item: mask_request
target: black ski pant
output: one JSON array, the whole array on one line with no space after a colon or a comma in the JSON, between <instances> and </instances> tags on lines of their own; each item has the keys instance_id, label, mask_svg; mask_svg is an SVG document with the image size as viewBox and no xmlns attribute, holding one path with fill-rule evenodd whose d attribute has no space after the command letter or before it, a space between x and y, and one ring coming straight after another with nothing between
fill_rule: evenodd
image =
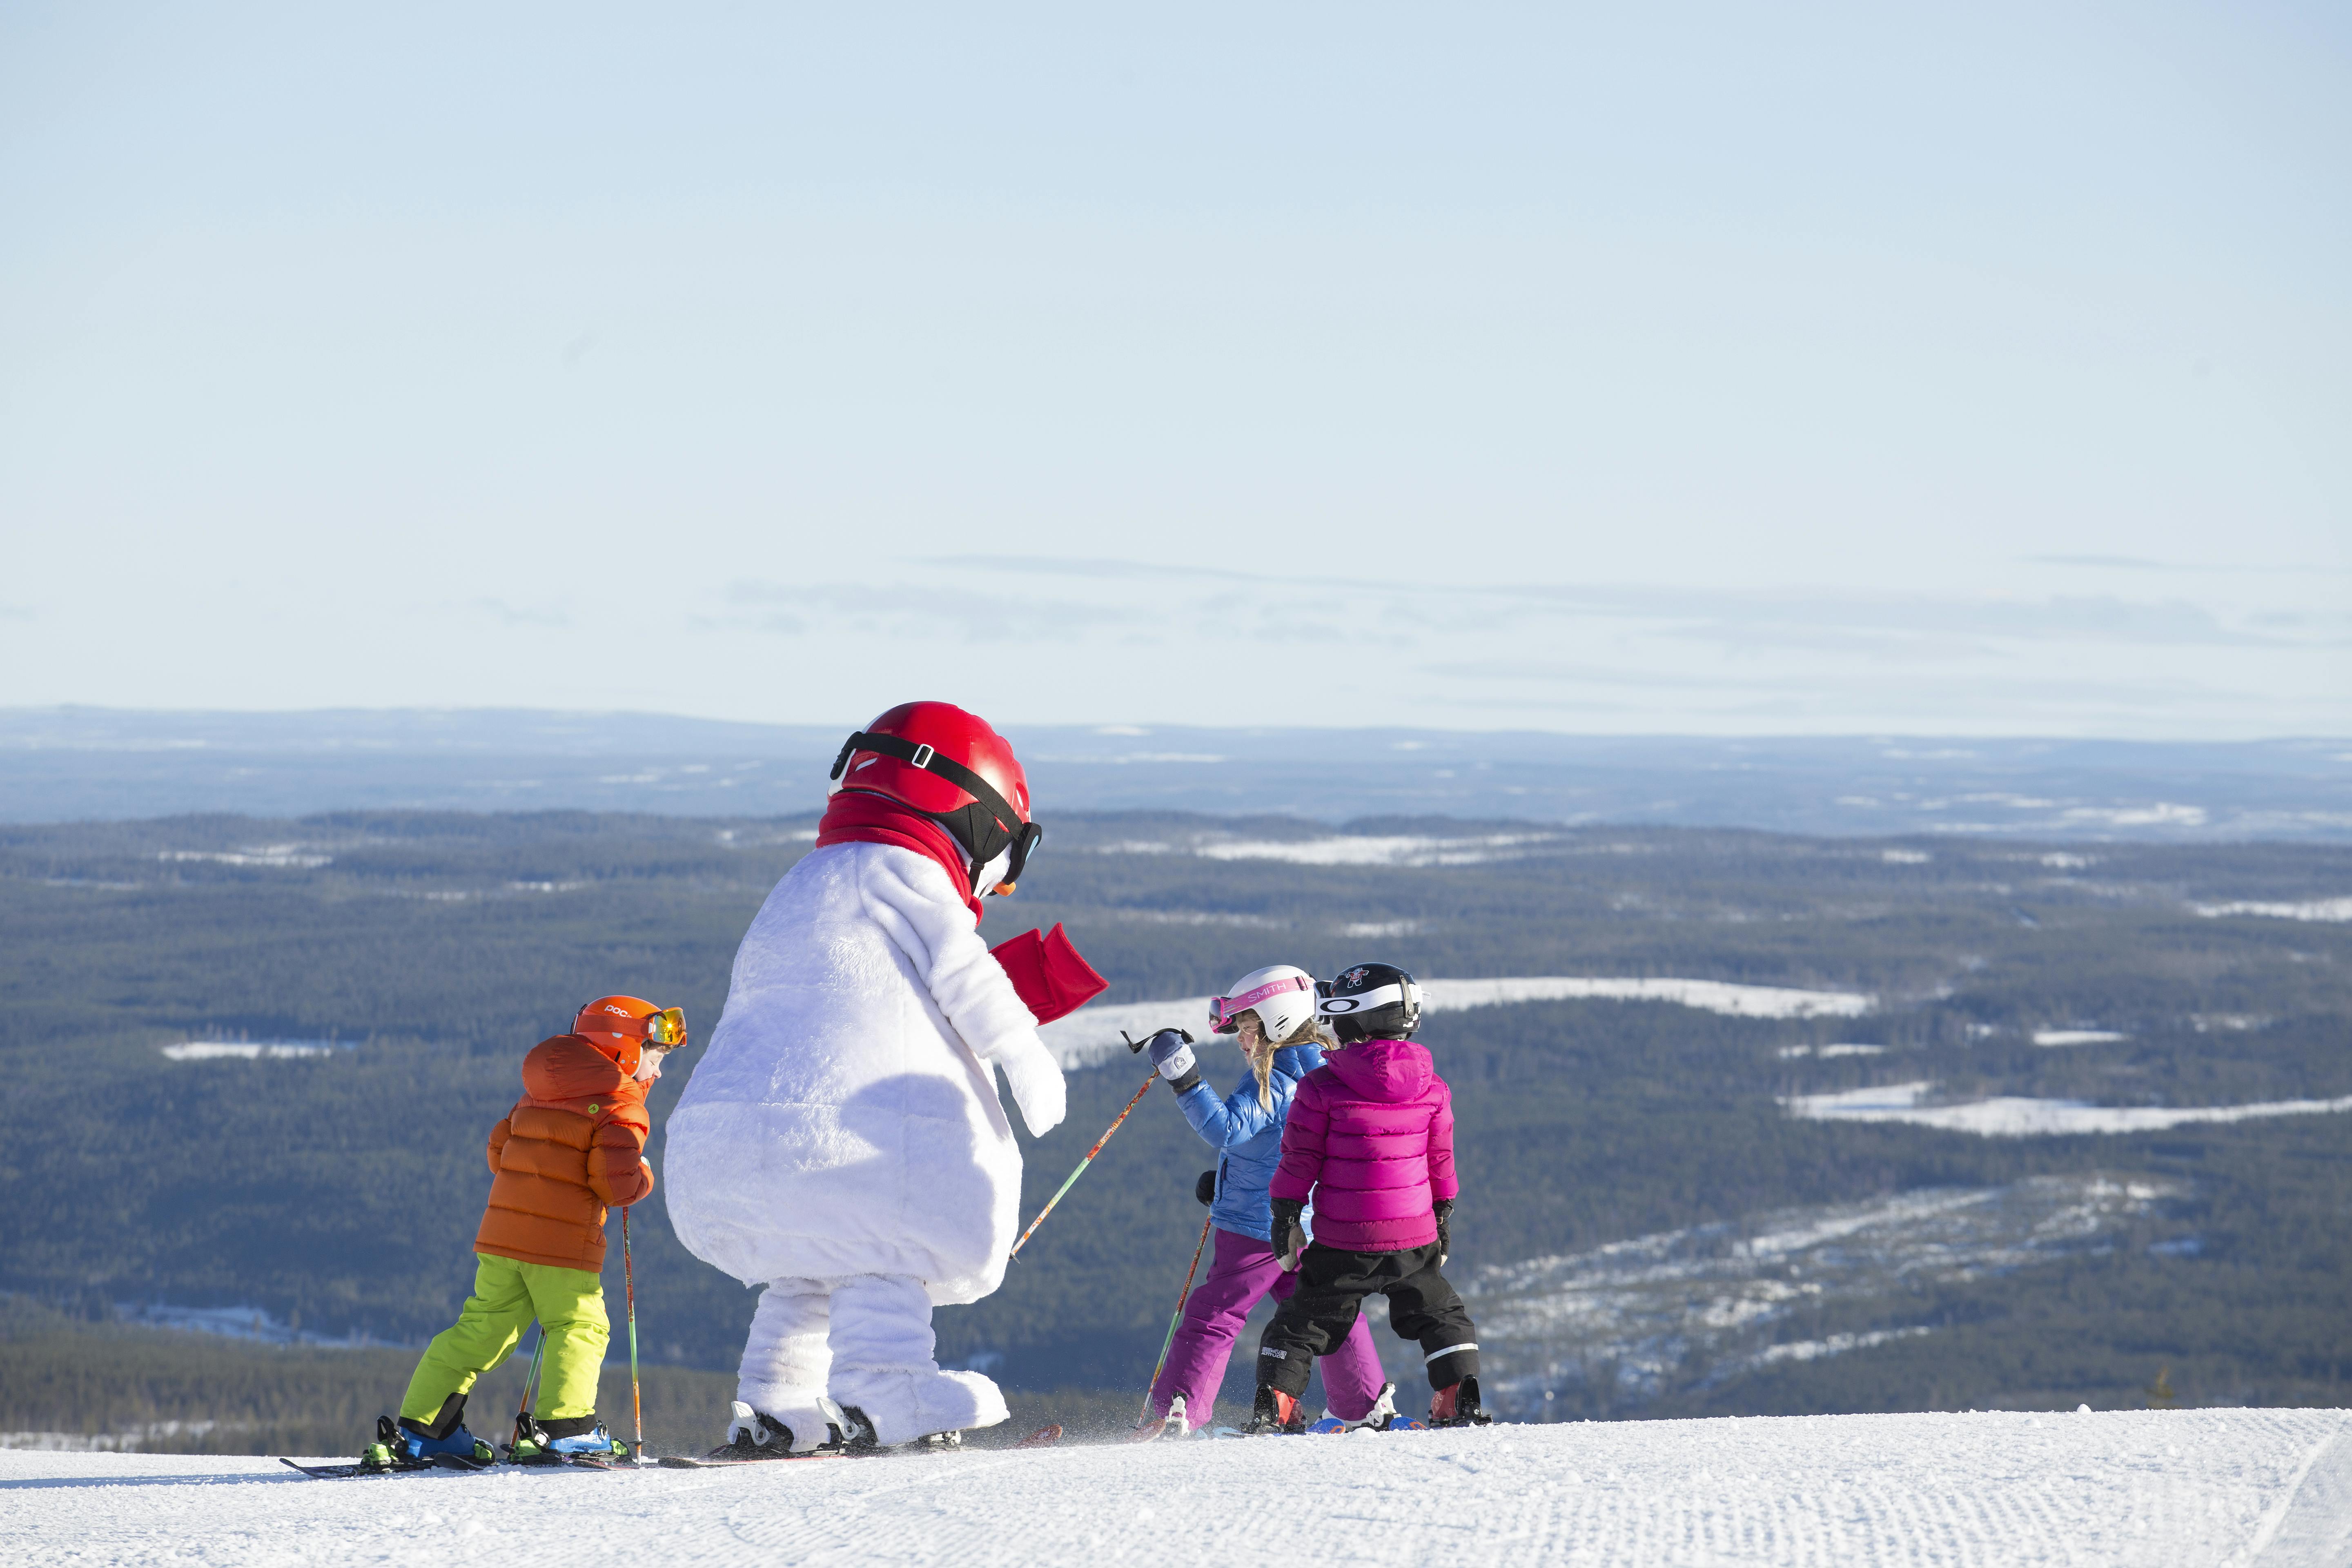
<instances>
[{"instance_id":1,"label":"black ski pant","mask_svg":"<svg viewBox=\"0 0 2352 1568\"><path fill-rule=\"evenodd\" d=\"M1435 1242L1422 1247L1386 1253L1351 1252L1311 1243L1303 1253L1297 1290L1280 1306L1261 1338L1257 1381L1296 1397L1305 1394L1314 1360L1341 1343L1352 1329L1365 1296L1378 1292L1388 1297L1392 1329L1424 1350L1424 1366L1432 1389L1442 1390L1478 1373L1475 1329L1464 1301L1439 1271L1440 1246Z\"/></svg>"}]
</instances>

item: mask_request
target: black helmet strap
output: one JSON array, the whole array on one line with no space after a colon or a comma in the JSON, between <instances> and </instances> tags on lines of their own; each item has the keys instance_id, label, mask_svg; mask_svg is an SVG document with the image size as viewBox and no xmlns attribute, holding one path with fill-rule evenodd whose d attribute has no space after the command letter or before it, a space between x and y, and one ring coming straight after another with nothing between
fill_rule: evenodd
<instances>
[{"instance_id":1,"label":"black helmet strap","mask_svg":"<svg viewBox=\"0 0 2352 1568\"><path fill-rule=\"evenodd\" d=\"M1010 844L1013 850L1004 881L1014 882L1024 872L1026 858L1043 837L1043 828L1032 821L1025 823L988 779L959 762L940 754L931 745L913 743L895 735L857 731L846 739L830 771L829 779L841 780L850 758L858 751L868 751L897 759L942 778L973 796L976 804L941 814L927 814L949 829L972 857L973 892L977 893L982 868Z\"/></svg>"}]
</instances>

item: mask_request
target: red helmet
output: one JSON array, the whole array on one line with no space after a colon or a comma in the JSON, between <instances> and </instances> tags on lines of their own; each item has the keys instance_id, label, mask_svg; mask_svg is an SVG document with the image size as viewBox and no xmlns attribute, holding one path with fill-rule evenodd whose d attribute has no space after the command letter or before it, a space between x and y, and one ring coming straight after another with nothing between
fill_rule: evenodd
<instances>
[{"instance_id":1,"label":"red helmet","mask_svg":"<svg viewBox=\"0 0 2352 1568\"><path fill-rule=\"evenodd\" d=\"M977 893L982 870L1009 847L1010 862L995 890L1010 892L1044 834L1033 820L1026 773L1008 743L984 720L950 703L927 701L895 706L846 740L831 771L835 788L869 792L892 799L942 825L971 858Z\"/></svg>"}]
</instances>

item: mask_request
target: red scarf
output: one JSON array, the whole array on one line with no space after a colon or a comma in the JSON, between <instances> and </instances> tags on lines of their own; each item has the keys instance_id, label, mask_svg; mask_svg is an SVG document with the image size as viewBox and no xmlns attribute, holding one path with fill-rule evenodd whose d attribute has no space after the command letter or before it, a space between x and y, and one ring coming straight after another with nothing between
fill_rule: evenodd
<instances>
[{"instance_id":1,"label":"red scarf","mask_svg":"<svg viewBox=\"0 0 2352 1568\"><path fill-rule=\"evenodd\" d=\"M983 910L981 901L968 893L971 873L957 844L939 824L885 796L863 791L843 790L834 795L820 825L816 846L859 842L889 844L924 855L941 866L979 922ZM1058 923L1049 933L1028 930L991 951L1021 998L1041 1024L1066 1016L1107 989L1108 983L1082 958Z\"/></svg>"},{"instance_id":2,"label":"red scarf","mask_svg":"<svg viewBox=\"0 0 2352 1568\"><path fill-rule=\"evenodd\" d=\"M887 797L864 791L843 789L831 797L815 841L817 847L853 842L890 844L927 857L941 867L973 914L976 925L983 915L981 901L971 894L971 874L968 861L951 837L934 821Z\"/></svg>"}]
</instances>

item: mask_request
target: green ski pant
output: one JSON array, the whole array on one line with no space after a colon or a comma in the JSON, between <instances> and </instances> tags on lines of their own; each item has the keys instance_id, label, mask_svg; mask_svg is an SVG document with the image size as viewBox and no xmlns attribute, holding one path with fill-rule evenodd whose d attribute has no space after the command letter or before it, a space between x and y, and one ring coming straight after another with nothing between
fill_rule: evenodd
<instances>
[{"instance_id":1,"label":"green ski pant","mask_svg":"<svg viewBox=\"0 0 2352 1568\"><path fill-rule=\"evenodd\" d=\"M456 1323L434 1338L421 1358L400 1405L401 1417L430 1424L452 1395L469 1393L480 1374L505 1363L535 1317L547 1335L534 1415L543 1421L593 1415L599 1375L610 1335L598 1274L478 1253L475 1286Z\"/></svg>"}]
</instances>

